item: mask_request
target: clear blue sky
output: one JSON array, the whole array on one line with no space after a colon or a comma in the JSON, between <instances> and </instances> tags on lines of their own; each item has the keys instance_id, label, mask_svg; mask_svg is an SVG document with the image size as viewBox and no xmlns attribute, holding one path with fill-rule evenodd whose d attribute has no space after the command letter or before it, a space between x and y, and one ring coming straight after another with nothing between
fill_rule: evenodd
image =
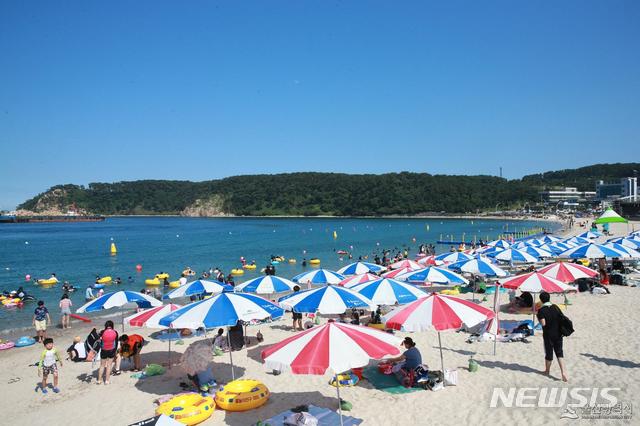
<instances>
[{"instance_id":1,"label":"clear blue sky","mask_svg":"<svg viewBox=\"0 0 640 426\"><path fill-rule=\"evenodd\" d=\"M83 1L2 1L0 7L0 208L10 208L54 184L130 180L149 178L203 180L241 174L299 171L335 171L352 173L402 171L461 174L497 174L501 164L507 177L595 163L640 160L640 1L452 1L424 2L356 1L188 1Z\"/></svg>"}]
</instances>

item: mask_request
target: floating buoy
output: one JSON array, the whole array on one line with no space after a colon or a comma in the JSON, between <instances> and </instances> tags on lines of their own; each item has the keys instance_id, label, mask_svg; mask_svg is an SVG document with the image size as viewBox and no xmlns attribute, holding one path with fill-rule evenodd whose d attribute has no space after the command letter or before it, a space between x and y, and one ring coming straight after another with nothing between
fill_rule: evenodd
<instances>
[{"instance_id":1,"label":"floating buoy","mask_svg":"<svg viewBox=\"0 0 640 426\"><path fill-rule=\"evenodd\" d=\"M32 275L29 274L25 275L25 281L27 281L27 282L31 280L31 276Z\"/></svg>"},{"instance_id":2,"label":"floating buoy","mask_svg":"<svg viewBox=\"0 0 640 426\"><path fill-rule=\"evenodd\" d=\"M111 255L113 255L117 254L117 249L115 243L112 242L111 244L110 251Z\"/></svg>"},{"instance_id":3,"label":"floating buoy","mask_svg":"<svg viewBox=\"0 0 640 426\"><path fill-rule=\"evenodd\" d=\"M137 264L136 266L136 270L139 272L143 271L142 270L142 266L141 264Z\"/></svg>"},{"instance_id":4,"label":"floating buoy","mask_svg":"<svg viewBox=\"0 0 640 426\"><path fill-rule=\"evenodd\" d=\"M333 231L333 238L336 239L337 239L338 236L336 231Z\"/></svg>"}]
</instances>

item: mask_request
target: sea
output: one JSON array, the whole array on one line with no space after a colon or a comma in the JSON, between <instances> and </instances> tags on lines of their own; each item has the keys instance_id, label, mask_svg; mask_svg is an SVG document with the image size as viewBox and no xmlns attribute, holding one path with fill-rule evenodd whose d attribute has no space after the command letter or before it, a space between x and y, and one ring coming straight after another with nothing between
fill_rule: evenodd
<instances>
[{"instance_id":1,"label":"sea","mask_svg":"<svg viewBox=\"0 0 640 426\"><path fill-rule=\"evenodd\" d=\"M275 266L277 275L289 278L312 267L302 265L302 259L319 258L323 268L335 270L361 257L371 260L385 249L396 251L407 248L414 257L419 244L434 244L439 240L491 240L508 231L519 232L543 226L552 231L559 226L550 222L480 219L370 218L206 218L160 217L113 217L102 222L84 223L50 223L0 224L0 290L11 291L21 286L37 300L43 300L51 313L54 324L59 322L58 303L62 294L62 282L67 281L78 289L70 295L74 309L83 304L85 290L98 276L120 277L123 284L106 286L105 292L126 289L138 291L145 287L144 280L162 272L168 272L171 280L176 280L187 266L199 273L218 267L228 274L230 270L241 266L241 257L258 265L255 271L245 271L244 276L234 278L237 283L259 276L273 255L297 260L296 264L283 262ZM0 332L30 326L36 301L25 303L22 308L0 306ZM37 278L48 278L54 272L61 283L47 289L35 283ZM450 245L436 245L438 252L449 251ZM117 255L110 255L111 242L116 245ZM342 250L350 252L354 259L336 253Z\"/></svg>"}]
</instances>

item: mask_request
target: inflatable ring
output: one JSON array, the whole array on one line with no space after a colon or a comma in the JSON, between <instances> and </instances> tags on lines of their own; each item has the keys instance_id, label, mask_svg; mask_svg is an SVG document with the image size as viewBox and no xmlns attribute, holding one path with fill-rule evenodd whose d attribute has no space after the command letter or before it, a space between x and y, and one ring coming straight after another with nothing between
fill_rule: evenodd
<instances>
[{"instance_id":1,"label":"inflatable ring","mask_svg":"<svg viewBox=\"0 0 640 426\"><path fill-rule=\"evenodd\" d=\"M41 279L37 280L37 283L41 285L53 285L58 283L59 282L58 280L54 278L49 278L51 279Z\"/></svg>"},{"instance_id":2,"label":"inflatable ring","mask_svg":"<svg viewBox=\"0 0 640 426\"><path fill-rule=\"evenodd\" d=\"M102 284L106 284L111 282L112 281L112 277L110 276L106 276L101 278L97 280L96 279L96 283Z\"/></svg>"},{"instance_id":3,"label":"inflatable ring","mask_svg":"<svg viewBox=\"0 0 640 426\"><path fill-rule=\"evenodd\" d=\"M272 265L276 265L280 263L280 261L276 260L272 260L271 263Z\"/></svg>"},{"instance_id":4,"label":"inflatable ring","mask_svg":"<svg viewBox=\"0 0 640 426\"><path fill-rule=\"evenodd\" d=\"M359 381L359 377L352 372L348 372L350 373L345 373L337 375L338 383L338 387L349 387L357 385ZM336 387L336 377L333 377L329 382L330 385Z\"/></svg>"},{"instance_id":5,"label":"inflatable ring","mask_svg":"<svg viewBox=\"0 0 640 426\"><path fill-rule=\"evenodd\" d=\"M375 324L369 323L368 326L369 327L381 330L385 330L385 324L381 323L379 324Z\"/></svg>"},{"instance_id":6,"label":"inflatable ring","mask_svg":"<svg viewBox=\"0 0 640 426\"><path fill-rule=\"evenodd\" d=\"M215 404L212 397L204 397L196 393L186 393L174 397L168 401L160 405L156 410L156 415L164 414L181 423L187 425L196 425L208 419L213 413L215 409Z\"/></svg>"},{"instance_id":7,"label":"inflatable ring","mask_svg":"<svg viewBox=\"0 0 640 426\"><path fill-rule=\"evenodd\" d=\"M94 284L94 288L97 289L103 289L105 286L105 284Z\"/></svg>"},{"instance_id":8,"label":"inflatable ring","mask_svg":"<svg viewBox=\"0 0 640 426\"><path fill-rule=\"evenodd\" d=\"M148 286L157 286L161 284L161 283L160 279L156 278L152 279L147 279L145 280L145 284Z\"/></svg>"},{"instance_id":9,"label":"inflatable ring","mask_svg":"<svg viewBox=\"0 0 640 426\"><path fill-rule=\"evenodd\" d=\"M193 276L197 273L196 272L190 269L186 269L182 271L182 274L185 276Z\"/></svg>"},{"instance_id":10,"label":"inflatable ring","mask_svg":"<svg viewBox=\"0 0 640 426\"><path fill-rule=\"evenodd\" d=\"M11 341L5 341L7 342L0 343L0 350L5 350L13 348L15 345L15 343Z\"/></svg>"},{"instance_id":11,"label":"inflatable ring","mask_svg":"<svg viewBox=\"0 0 640 426\"><path fill-rule=\"evenodd\" d=\"M296 259L292 258L288 260L288 263L293 264L295 264L297 262Z\"/></svg>"},{"instance_id":12,"label":"inflatable ring","mask_svg":"<svg viewBox=\"0 0 640 426\"><path fill-rule=\"evenodd\" d=\"M460 290L458 289L447 289L440 291L441 294L446 295L458 295L460 294Z\"/></svg>"},{"instance_id":13,"label":"inflatable ring","mask_svg":"<svg viewBox=\"0 0 640 426\"><path fill-rule=\"evenodd\" d=\"M244 274L244 270L239 268L235 269L232 269L231 272L232 275L242 275Z\"/></svg>"},{"instance_id":14,"label":"inflatable ring","mask_svg":"<svg viewBox=\"0 0 640 426\"><path fill-rule=\"evenodd\" d=\"M157 274L156 273L155 278L159 280L164 280L166 277L167 279L171 276L167 273L163 273L159 274Z\"/></svg>"},{"instance_id":15,"label":"inflatable ring","mask_svg":"<svg viewBox=\"0 0 640 426\"><path fill-rule=\"evenodd\" d=\"M262 383L256 380L244 379L239 379L233 381L222 387L216 394L215 400L217 405L221 408L227 411L245 411L262 406L266 403L270 395L269 389Z\"/></svg>"},{"instance_id":16,"label":"inflatable ring","mask_svg":"<svg viewBox=\"0 0 640 426\"><path fill-rule=\"evenodd\" d=\"M36 341L34 338L27 336L23 336L16 340L15 343L15 347L21 347L30 346L36 343Z\"/></svg>"},{"instance_id":17,"label":"inflatable ring","mask_svg":"<svg viewBox=\"0 0 640 426\"><path fill-rule=\"evenodd\" d=\"M169 287L172 288L176 288L180 287L180 282L181 281L177 280L169 283Z\"/></svg>"},{"instance_id":18,"label":"inflatable ring","mask_svg":"<svg viewBox=\"0 0 640 426\"><path fill-rule=\"evenodd\" d=\"M247 264L243 266L244 269L253 270L257 269L255 264Z\"/></svg>"}]
</instances>

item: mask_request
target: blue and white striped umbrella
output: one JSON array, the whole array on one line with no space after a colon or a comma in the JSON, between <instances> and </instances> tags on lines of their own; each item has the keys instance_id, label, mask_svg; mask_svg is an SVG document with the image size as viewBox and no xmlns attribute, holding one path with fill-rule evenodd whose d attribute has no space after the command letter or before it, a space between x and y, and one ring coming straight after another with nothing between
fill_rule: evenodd
<instances>
[{"instance_id":1,"label":"blue and white striped umbrella","mask_svg":"<svg viewBox=\"0 0 640 426\"><path fill-rule=\"evenodd\" d=\"M163 296L163 299L172 299L184 297L189 297L194 295L213 294L219 294L223 292L234 292L234 287L217 281L197 280L179 287L167 293Z\"/></svg>"},{"instance_id":2,"label":"blue and white striped umbrella","mask_svg":"<svg viewBox=\"0 0 640 426\"><path fill-rule=\"evenodd\" d=\"M503 239L499 239L501 240L495 240L488 243L486 244L492 247L497 247L505 249L509 248L511 245L510 243Z\"/></svg>"},{"instance_id":3,"label":"blue and white striped umbrella","mask_svg":"<svg viewBox=\"0 0 640 426\"><path fill-rule=\"evenodd\" d=\"M279 299L279 303L282 308L300 313L341 314L352 308L374 309L375 305L372 301L361 294L350 289L339 286L328 285L319 288L297 292Z\"/></svg>"},{"instance_id":4,"label":"blue and white striped umbrella","mask_svg":"<svg viewBox=\"0 0 640 426\"><path fill-rule=\"evenodd\" d=\"M605 258L622 257L622 254L616 250L605 246L592 243L590 243L571 248L561 253L558 257L567 258L588 258L592 259L601 258Z\"/></svg>"},{"instance_id":5,"label":"blue and white striped umbrella","mask_svg":"<svg viewBox=\"0 0 640 426\"><path fill-rule=\"evenodd\" d=\"M147 308L161 306L162 302L152 297L138 292L130 291L118 291L116 292L106 293L100 297L89 302L80 307L76 312L78 313L89 312L93 312L116 307L121 307L130 303L136 303L141 308Z\"/></svg>"},{"instance_id":6,"label":"blue and white striped umbrella","mask_svg":"<svg viewBox=\"0 0 640 426\"><path fill-rule=\"evenodd\" d=\"M338 273L346 276L351 275L358 275L366 273L376 273L381 272L387 270L383 266L372 263L366 262L354 262L342 268L337 271Z\"/></svg>"},{"instance_id":7,"label":"blue and white striped umbrella","mask_svg":"<svg viewBox=\"0 0 640 426\"><path fill-rule=\"evenodd\" d=\"M238 321L264 320L268 318L277 319L285 313L282 309L273 303L259 296L243 293L231 293L225 292L210 298L187 305L160 319L159 324L166 327L196 329L200 327L213 328L237 325Z\"/></svg>"},{"instance_id":8,"label":"blue and white striped umbrella","mask_svg":"<svg viewBox=\"0 0 640 426\"><path fill-rule=\"evenodd\" d=\"M429 267L398 276L398 279L404 281L417 283L420 282L425 283L448 284L467 284L468 280L460 275L444 268L434 267Z\"/></svg>"},{"instance_id":9,"label":"blue and white striped umbrella","mask_svg":"<svg viewBox=\"0 0 640 426\"><path fill-rule=\"evenodd\" d=\"M494 255L507 249L499 247L493 246L487 246L477 250L477 253L488 256Z\"/></svg>"},{"instance_id":10,"label":"blue and white striped umbrella","mask_svg":"<svg viewBox=\"0 0 640 426\"><path fill-rule=\"evenodd\" d=\"M435 257L435 260L441 261L447 263L454 263L458 262L472 259L472 256L462 252L452 252L448 253L444 253L439 255Z\"/></svg>"},{"instance_id":11,"label":"blue and white striped umbrella","mask_svg":"<svg viewBox=\"0 0 640 426\"><path fill-rule=\"evenodd\" d=\"M292 278L292 281L298 283L303 284L307 284L309 283L317 285L330 284L338 284L346 278L338 273L330 270L324 269L317 269L299 274Z\"/></svg>"},{"instance_id":12,"label":"blue and white striped umbrella","mask_svg":"<svg viewBox=\"0 0 640 426\"><path fill-rule=\"evenodd\" d=\"M575 236L562 241L562 242L576 246L587 244L591 243L591 241L585 238Z\"/></svg>"},{"instance_id":13,"label":"blue and white striped umbrella","mask_svg":"<svg viewBox=\"0 0 640 426\"><path fill-rule=\"evenodd\" d=\"M595 231L587 231L577 236L580 238L589 239L595 239L600 237L603 235L599 232Z\"/></svg>"},{"instance_id":14,"label":"blue and white striped umbrella","mask_svg":"<svg viewBox=\"0 0 640 426\"><path fill-rule=\"evenodd\" d=\"M351 289L365 296L378 305L393 305L397 304L401 305L409 303L421 298L427 297L428 294L412 285L392 279L383 278L371 282L360 284Z\"/></svg>"},{"instance_id":15,"label":"blue and white striped umbrella","mask_svg":"<svg viewBox=\"0 0 640 426\"><path fill-rule=\"evenodd\" d=\"M240 284L235 287L236 291L261 294L267 294L280 293L292 291L297 284L287 279L276 276L267 275L246 281Z\"/></svg>"},{"instance_id":16,"label":"blue and white striped umbrella","mask_svg":"<svg viewBox=\"0 0 640 426\"><path fill-rule=\"evenodd\" d=\"M507 272L487 261L482 259L475 258L475 259L470 260L450 265L448 265L448 269L458 270L462 272L472 273L472 274L489 276L504 277L509 275Z\"/></svg>"},{"instance_id":17,"label":"blue and white striped umbrella","mask_svg":"<svg viewBox=\"0 0 640 426\"><path fill-rule=\"evenodd\" d=\"M617 243L605 243L604 246L615 250L621 253L622 255L618 257L629 258L640 258L640 253L634 249Z\"/></svg>"},{"instance_id":18,"label":"blue and white striped umbrella","mask_svg":"<svg viewBox=\"0 0 640 426\"><path fill-rule=\"evenodd\" d=\"M561 238L551 235L545 235L541 237L536 240L539 241L544 244L548 244L553 243L559 241L561 241Z\"/></svg>"},{"instance_id":19,"label":"blue and white striped umbrella","mask_svg":"<svg viewBox=\"0 0 640 426\"><path fill-rule=\"evenodd\" d=\"M498 260L504 261L512 263L534 263L538 261L538 258L524 251L510 248L505 250L498 253L488 255L491 256Z\"/></svg>"},{"instance_id":20,"label":"blue and white striped umbrella","mask_svg":"<svg viewBox=\"0 0 640 426\"><path fill-rule=\"evenodd\" d=\"M553 257L554 254L553 251L547 250L544 247L546 246L535 247L531 246L521 250L537 258L546 258Z\"/></svg>"},{"instance_id":21,"label":"blue and white striped umbrella","mask_svg":"<svg viewBox=\"0 0 640 426\"><path fill-rule=\"evenodd\" d=\"M519 241L515 243L511 246L511 248L520 249L518 250L525 249L528 247L541 245L541 243L539 243L534 240L529 239L524 241Z\"/></svg>"},{"instance_id":22,"label":"blue and white striped umbrella","mask_svg":"<svg viewBox=\"0 0 640 426\"><path fill-rule=\"evenodd\" d=\"M615 238L608 241L608 242L613 243L619 244L625 247L627 247L636 250L640 249L640 238L632 237L626 237L622 238Z\"/></svg>"}]
</instances>

